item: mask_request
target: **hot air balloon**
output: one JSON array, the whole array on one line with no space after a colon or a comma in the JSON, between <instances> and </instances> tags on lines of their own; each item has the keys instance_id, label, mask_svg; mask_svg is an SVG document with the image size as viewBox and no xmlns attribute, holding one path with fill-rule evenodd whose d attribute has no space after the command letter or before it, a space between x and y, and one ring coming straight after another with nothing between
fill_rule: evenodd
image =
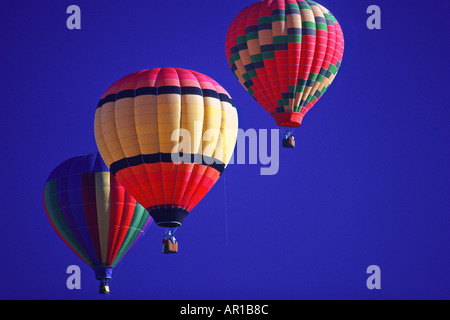
<instances>
[{"instance_id":1,"label":"hot air balloon","mask_svg":"<svg viewBox=\"0 0 450 320\"><path fill-rule=\"evenodd\" d=\"M301 125L303 117L323 95L335 77L342 61L344 46L344 40L341 28L334 16L323 6L313 1L279 0L262 0L243 9L234 19L229 27L226 38L226 57L233 73L247 91L274 119L284 132L283 147L294 148L293 129Z\"/></svg>"},{"instance_id":2,"label":"hot air balloon","mask_svg":"<svg viewBox=\"0 0 450 320\"><path fill-rule=\"evenodd\" d=\"M148 213L117 181L108 170L99 153L88 153L68 159L63 162L52 171L46 182L44 190L44 206L48 217L55 231L69 247L85 262L94 270L96 279L100 280L100 287L99 292L103 294L109 293L109 280L112 276L113 269L128 251L142 236L149 226L152 220Z\"/></svg>"},{"instance_id":3,"label":"hot air balloon","mask_svg":"<svg viewBox=\"0 0 450 320\"><path fill-rule=\"evenodd\" d=\"M124 77L112 85L102 96L95 113L95 137L99 151L114 176L149 212L158 226L166 228L165 244L174 240L173 234L189 213L209 191L224 171L231 157L236 143L238 124L237 112L233 102L226 90L210 77L194 71L177 68L153 68L133 73ZM163 246L163 253L177 252L177 247Z\"/></svg>"}]
</instances>

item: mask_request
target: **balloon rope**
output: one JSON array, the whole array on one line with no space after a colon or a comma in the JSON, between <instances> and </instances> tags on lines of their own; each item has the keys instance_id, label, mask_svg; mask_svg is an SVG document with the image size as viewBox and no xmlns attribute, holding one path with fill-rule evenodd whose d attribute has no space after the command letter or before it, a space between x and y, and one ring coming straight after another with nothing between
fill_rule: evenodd
<instances>
[{"instance_id":1,"label":"balloon rope","mask_svg":"<svg viewBox=\"0 0 450 320\"><path fill-rule=\"evenodd\" d=\"M224 186L224 200L225 218L225 222L226 240L226 246L228 249L228 226L227 209L227 205L226 190L225 175L221 178L223 178Z\"/></svg>"},{"instance_id":2,"label":"balloon rope","mask_svg":"<svg viewBox=\"0 0 450 320\"><path fill-rule=\"evenodd\" d=\"M286 127L278 126L280 134L280 135L283 139L286 135L289 130L293 136L294 135L295 129L295 127Z\"/></svg>"}]
</instances>

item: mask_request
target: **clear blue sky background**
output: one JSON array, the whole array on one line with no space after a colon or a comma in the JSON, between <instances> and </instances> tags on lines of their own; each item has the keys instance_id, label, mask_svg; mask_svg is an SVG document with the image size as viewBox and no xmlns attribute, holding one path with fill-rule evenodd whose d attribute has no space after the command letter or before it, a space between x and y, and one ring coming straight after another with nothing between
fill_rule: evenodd
<instances>
[{"instance_id":1,"label":"clear blue sky background","mask_svg":"<svg viewBox=\"0 0 450 320\"><path fill-rule=\"evenodd\" d=\"M0 299L395 299L450 298L449 137L449 97L448 2L364 0L318 1L332 11L342 26L346 41L343 63L335 82L315 107L305 117L302 127L296 130L297 148L280 150L280 170L276 176L260 176L260 165L230 165L223 177L194 210L177 233L181 249L177 255L162 255L161 249L162 230L153 225L145 236L125 257L116 269L109 296L100 296L92 270L68 249L53 230L43 209L42 194L45 181L53 168L65 159L86 152L97 151L93 130L95 106L103 93L115 80L138 70L156 67L178 67L196 70L212 77L229 91L238 109L241 129L277 128L273 121L242 88L229 69L224 50L226 31L233 17L254 0L84 1L2 1L0 5L1 109L1 225ZM82 30L66 29L66 9L71 3L81 6ZM382 30L368 30L366 8L372 4L378 4L382 11ZM74 263L81 267L81 290L68 290L66 268ZM381 267L381 290L368 290L366 268L374 264Z\"/></svg>"}]
</instances>

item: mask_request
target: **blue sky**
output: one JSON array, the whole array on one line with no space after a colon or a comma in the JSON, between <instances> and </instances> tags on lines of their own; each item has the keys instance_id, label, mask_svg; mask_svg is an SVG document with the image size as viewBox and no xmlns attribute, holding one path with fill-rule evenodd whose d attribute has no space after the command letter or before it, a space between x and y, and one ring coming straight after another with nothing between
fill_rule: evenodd
<instances>
[{"instance_id":1,"label":"blue sky","mask_svg":"<svg viewBox=\"0 0 450 320\"><path fill-rule=\"evenodd\" d=\"M109 296L100 296L92 270L68 249L53 230L43 208L42 193L47 176L59 163L72 156L97 150L93 130L95 108L103 92L115 81L132 72L155 67L177 67L195 70L213 77L230 93L238 110L240 129L276 129L274 121L238 83L227 65L224 46L226 32L231 20L253 0L205 1L95 1L77 0L73 1L3 1L0 5L2 31L0 35L2 70L0 74L2 103L1 114L2 219L1 229L0 299L446 299L450 298L449 137L448 59L447 20L442 13L450 10L448 2L432 6L420 1L384 1L328 0L318 1L333 13L342 26L345 38L344 58L338 76L319 103L305 116L302 126L296 130L296 149L280 149L280 170L275 176L260 176L261 165L230 165L223 176L177 231L181 251L175 255L162 255L161 249L162 230L153 225L116 268ZM81 7L81 30L68 30L66 9L71 3ZM81 290L68 290L66 268L73 264L81 266ZM373 3L381 8L381 30L368 30L366 8ZM381 270L381 290L368 290L366 268L377 264Z\"/></svg>"}]
</instances>

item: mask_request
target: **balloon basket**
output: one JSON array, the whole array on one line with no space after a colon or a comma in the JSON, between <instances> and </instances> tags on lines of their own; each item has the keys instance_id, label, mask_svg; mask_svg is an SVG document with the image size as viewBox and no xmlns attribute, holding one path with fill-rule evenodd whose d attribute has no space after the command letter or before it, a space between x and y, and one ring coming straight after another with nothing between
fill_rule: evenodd
<instances>
[{"instance_id":1,"label":"balloon basket","mask_svg":"<svg viewBox=\"0 0 450 320\"><path fill-rule=\"evenodd\" d=\"M293 136L289 136L289 137L283 139L282 142L282 146L285 148L295 148L295 140Z\"/></svg>"},{"instance_id":2,"label":"balloon basket","mask_svg":"<svg viewBox=\"0 0 450 320\"><path fill-rule=\"evenodd\" d=\"M162 249L162 253L167 254L177 253L178 251L178 242L176 241L174 242L173 243L171 239L165 239L164 237L163 242Z\"/></svg>"},{"instance_id":3,"label":"balloon basket","mask_svg":"<svg viewBox=\"0 0 450 320\"><path fill-rule=\"evenodd\" d=\"M106 279L101 279L99 290L99 293L102 294L109 294L110 292L110 290L108 282Z\"/></svg>"}]
</instances>

